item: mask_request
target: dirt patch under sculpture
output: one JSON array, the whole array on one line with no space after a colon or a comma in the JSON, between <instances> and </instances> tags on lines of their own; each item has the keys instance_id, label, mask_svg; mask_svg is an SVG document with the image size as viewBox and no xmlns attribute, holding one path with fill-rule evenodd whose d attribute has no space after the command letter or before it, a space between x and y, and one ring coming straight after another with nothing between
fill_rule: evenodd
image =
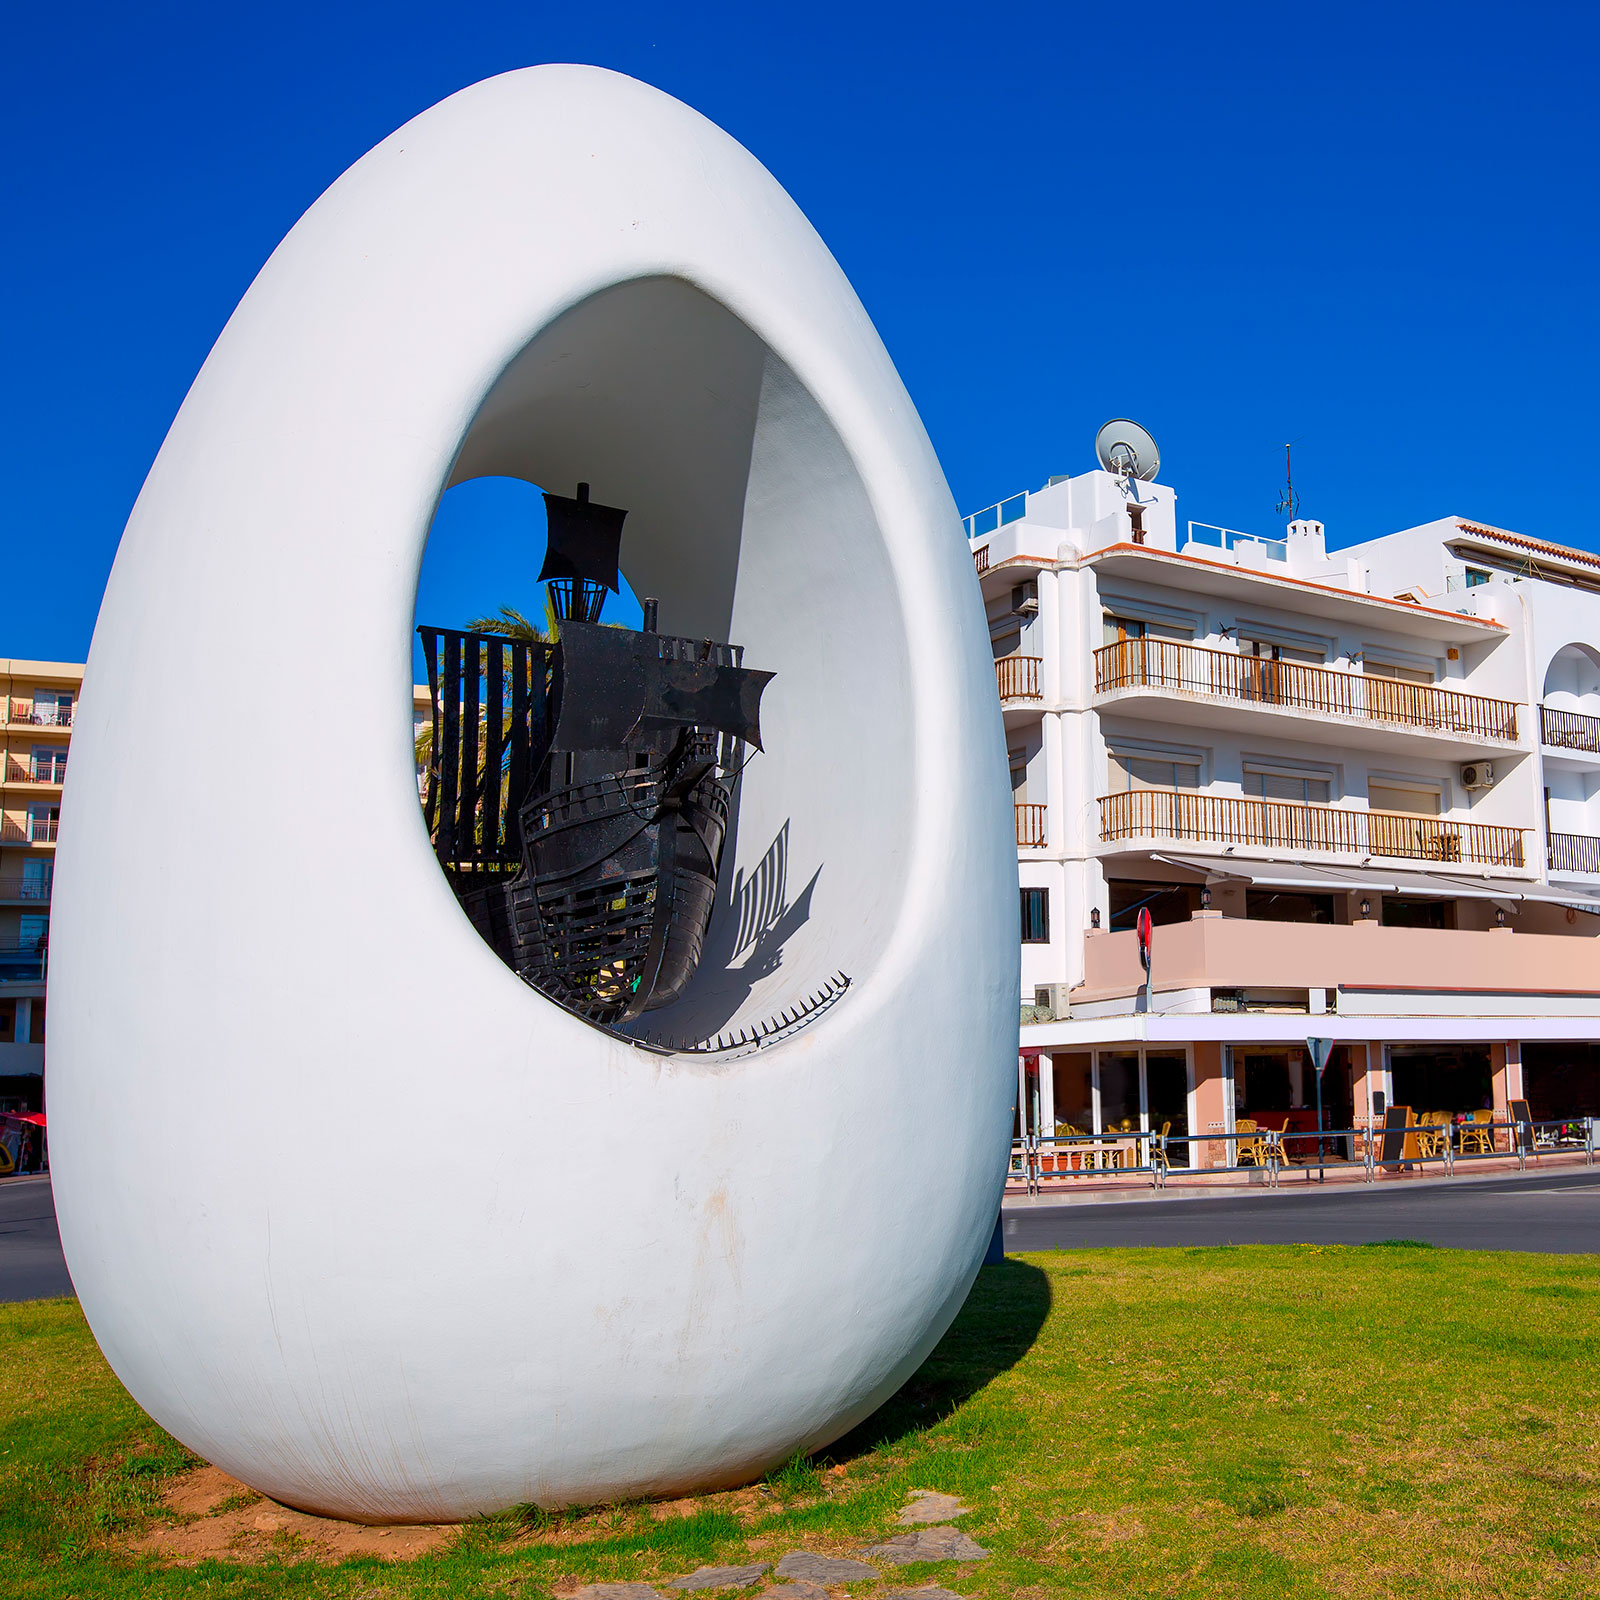
<instances>
[{"instance_id":1,"label":"dirt patch under sculpture","mask_svg":"<svg viewBox=\"0 0 1600 1600\"><path fill-rule=\"evenodd\" d=\"M361 1525L298 1512L271 1501L209 1464L174 1478L163 1497L163 1504L182 1519L155 1527L132 1546L135 1551L154 1556L168 1565L192 1565L207 1559L253 1562L288 1545L296 1558L335 1563L358 1555L407 1560L441 1547L457 1530L443 1525Z\"/></svg>"}]
</instances>

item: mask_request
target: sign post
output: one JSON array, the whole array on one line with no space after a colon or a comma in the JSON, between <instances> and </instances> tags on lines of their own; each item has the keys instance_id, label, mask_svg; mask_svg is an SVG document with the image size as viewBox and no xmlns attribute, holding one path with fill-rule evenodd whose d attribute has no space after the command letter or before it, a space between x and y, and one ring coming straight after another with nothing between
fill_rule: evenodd
<instances>
[{"instance_id":1,"label":"sign post","mask_svg":"<svg viewBox=\"0 0 1600 1600\"><path fill-rule=\"evenodd\" d=\"M1153 921L1148 907L1142 907L1137 914L1136 925L1140 959L1144 974L1144 1010L1148 1015L1153 1009L1151 981Z\"/></svg>"},{"instance_id":2,"label":"sign post","mask_svg":"<svg viewBox=\"0 0 1600 1600\"><path fill-rule=\"evenodd\" d=\"M1319 1174L1319 1183L1325 1182L1324 1160L1322 1134L1323 1122L1323 1101L1322 1084L1323 1072L1331 1055L1333 1040L1325 1038L1307 1038L1306 1045L1314 1068L1316 1089L1317 1147Z\"/></svg>"}]
</instances>

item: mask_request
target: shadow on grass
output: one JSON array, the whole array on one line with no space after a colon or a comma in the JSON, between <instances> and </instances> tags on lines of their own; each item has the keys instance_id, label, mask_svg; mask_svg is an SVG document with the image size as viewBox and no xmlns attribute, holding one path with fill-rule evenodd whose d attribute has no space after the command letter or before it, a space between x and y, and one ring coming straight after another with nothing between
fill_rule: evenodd
<instances>
[{"instance_id":1,"label":"shadow on grass","mask_svg":"<svg viewBox=\"0 0 1600 1600\"><path fill-rule=\"evenodd\" d=\"M999 1375L1013 1367L1033 1345L1050 1312L1051 1294L1048 1276L1037 1267L1010 1259L981 1269L968 1300L934 1351L900 1390L867 1419L818 1454L817 1460L837 1464L848 1462L944 1420Z\"/></svg>"}]
</instances>

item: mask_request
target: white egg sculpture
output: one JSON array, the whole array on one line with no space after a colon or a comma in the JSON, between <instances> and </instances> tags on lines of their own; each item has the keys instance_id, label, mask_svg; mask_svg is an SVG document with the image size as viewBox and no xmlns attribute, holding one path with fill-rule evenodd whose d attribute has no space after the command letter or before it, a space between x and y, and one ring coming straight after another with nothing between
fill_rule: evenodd
<instances>
[{"instance_id":1,"label":"white egg sculpture","mask_svg":"<svg viewBox=\"0 0 1600 1600\"><path fill-rule=\"evenodd\" d=\"M50 970L49 1108L60 1234L98 1344L137 1401L180 1441L261 1491L297 1507L366 1520L452 1520L526 1501L552 1506L731 1485L838 1437L880 1405L924 1359L966 1297L997 1217L1014 1091L1018 958L1005 763L984 615L950 495L911 402L851 286L791 199L743 147L684 105L625 76L565 65L510 73L461 92L397 131L343 175L288 234L241 302L184 401L126 527L94 636L63 810ZM449 483L500 474L628 507L623 569L673 631L731 639L774 678L761 709L765 747L743 771L705 960L654 1031L695 1039L784 1014L843 971L844 996L763 1049L705 1054L648 1052L575 1018L523 983L474 932L435 861L418 803L411 745L412 629L420 563L434 509ZM505 587L530 584L532 557L512 551Z\"/></svg>"}]
</instances>

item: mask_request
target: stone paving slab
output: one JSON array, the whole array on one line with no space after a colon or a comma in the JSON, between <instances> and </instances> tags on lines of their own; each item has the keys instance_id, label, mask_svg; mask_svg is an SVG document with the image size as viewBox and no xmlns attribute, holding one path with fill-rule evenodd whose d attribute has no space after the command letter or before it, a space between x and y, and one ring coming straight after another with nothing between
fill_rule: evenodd
<instances>
[{"instance_id":1,"label":"stone paving slab","mask_svg":"<svg viewBox=\"0 0 1600 1600\"><path fill-rule=\"evenodd\" d=\"M964 1600L964 1598L946 1589L936 1586L928 1586L915 1589L904 1589L885 1591L874 1596L872 1600Z\"/></svg>"},{"instance_id":2,"label":"stone paving slab","mask_svg":"<svg viewBox=\"0 0 1600 1600\"><path fill-rule=\"evenodd\" d=\"M691 1573L667 1580L665 1588L681 1591L695 1591L727 1587L743 1587L753 1583L770 1569L769 1561L740 1566L704 1566Z\"/></svg>"},{"instance_id":3,"label":"stone paving slab","mask_svg":"<svg viewBox=\"0 0 1600 1600\"><path fill-rule=\"evenodd\" d=\"M828 1591L820 1584L807 1581L794 1581L781 1586L763 1591L757 1600L829 1600Z\"/></svg>"},{"instance_id":4,"label":"stone paving slab","mask_svg":"<svg viewBox=\"0 0 1600 1600\"><path fill-rule=\"evenodd\" d=\"M984 1559L990 1552L977 1544L959 1529L952 1526L920 1527L914 1532L894 1537L862 1550L861 1554L894 1565L902 1565L924 1561L958 1561Z\"/></svg>"},{"instance_id":5,"label":"stone paving slab","mask_svg":"<svg viewBox=\"0 0 1600 1600\"><path fill-rule=\"evenodd\" d=\"M911 1525L944 1523L971 1512L957 1497L935 1491L913 1490L909 1504L899 1514L898 1521L903 1525Z\"/></svg>"},{"instance_id":6,"label":"stone paving slab","mask_svg":"<svg viewBox=\"0 0 1600 1600\"><path fill-rule=\"evenodd\" d=\"M797 1549L785 1555L776 1567L776 1576L785 1579L796 1579L820 1585L830 1585L857 1579L876 1579L880 1576L877 1569L861 1561L823 1556Z\"/></svg>"},{"instance_id":7,"label":"stone paving slab","mask_svg":"<svg viewBox=\"0 0 1600 1600\"><path fill-rule=\"evenodd\" d=\"M588 1585L576 1591L570 1600L667 1600L656 1588L641 1582L614 1582Z\"/></svg>"}]
</instances>

